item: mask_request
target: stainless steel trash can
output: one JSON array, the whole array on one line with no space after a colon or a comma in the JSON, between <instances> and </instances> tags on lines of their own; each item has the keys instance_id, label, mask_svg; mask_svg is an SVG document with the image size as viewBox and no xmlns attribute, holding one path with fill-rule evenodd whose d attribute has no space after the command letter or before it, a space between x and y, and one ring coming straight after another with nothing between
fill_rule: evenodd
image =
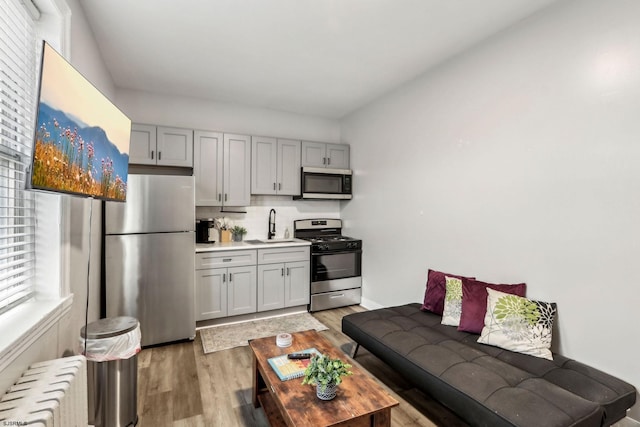
<instances>
[{"instance_id":1,"label":"stainless steel trash can","mask_svg":"<svg viewBox=\"0 0 640 427\"><path fill-rule=\"evenodd\" d=\"M110 343L117 342L117 337L130 334L139 327L138 320L132 317L116 317L97 320L89 324L81 329L81 337L86 341L84 353L87 358L88 402L89 424L99 427L122 427L133 426L137 424L137 352L127 358L120 358L117 351L110 354ZM137 349L139 350L140 343L138 338ZM110 360L99 361L106 358Z\"/></svg>"}]
</instances>

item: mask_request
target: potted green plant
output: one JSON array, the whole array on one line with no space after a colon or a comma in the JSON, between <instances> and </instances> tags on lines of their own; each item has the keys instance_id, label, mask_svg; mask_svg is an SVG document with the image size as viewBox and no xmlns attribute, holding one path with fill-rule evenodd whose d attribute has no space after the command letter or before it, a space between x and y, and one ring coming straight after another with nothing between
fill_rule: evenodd
<instances>
[{"instance_id":1,"label":"potted green plant","mask_svg":"<svg viewBox=\"0 0 640 427\"><path fill-rule=\"evenodd\" d=\"M352 371L348 370L353 366L338 359L331 359L328 355L320 354L315 354L312 358L304 373L302 384L316 385L316 391L317 397L323 400L332 400L336 395L337 386L342 382L342 376L352 375Z\"/></svg>"},{"instance_id":2,"label":"potted green plant","mask_svg":"<svg viewBox=\"0 0 640 427\"><path fill-rule=\"evenodd\" d=\"M246 228L237 225L230 229L233 235L233 240L236 241L242 241L244 236L247 232Z\"/></svg>"}]
</instances>

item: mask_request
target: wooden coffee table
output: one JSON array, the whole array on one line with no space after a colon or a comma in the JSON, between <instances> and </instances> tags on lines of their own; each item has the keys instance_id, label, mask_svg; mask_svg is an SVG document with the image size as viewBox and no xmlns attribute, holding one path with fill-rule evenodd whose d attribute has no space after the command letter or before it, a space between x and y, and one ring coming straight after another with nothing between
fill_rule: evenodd
<instances>
[{"instance_id":1,"label":"wooden coffee table","mask_svg":"<svg viewBox=\"0 0 640 427\"><path fill-rule=\"evenodd\" d=\"M262 406L272 426L341 426L345 427L374 426L379 427L391 425L391 408L398 405L397 401L392 397L367 373L355 365L351 369L353 375L345 377L338 387L337 395L333 400L324 401L317 398L315 386L301 384L302 378L281 381L266 360L272 357L299 351L314 347L320 352L353 364L351 359L315 330L292 333L294 343L288 348L281 348L276 345L276 336L251 340L249 345L253 354L253 403L255 407Z\"/></svg>"}]
</instances>

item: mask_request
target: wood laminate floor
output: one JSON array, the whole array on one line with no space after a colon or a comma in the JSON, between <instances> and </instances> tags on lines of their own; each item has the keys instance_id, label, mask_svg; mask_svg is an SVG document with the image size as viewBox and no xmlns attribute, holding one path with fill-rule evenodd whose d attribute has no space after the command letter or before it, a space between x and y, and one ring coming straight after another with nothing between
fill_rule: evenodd
<instances>
[{"instance_id":1,"label":"wood laminate floor","mask_svg":"<svg viewBox=\"0 0 640 427\"><path fill-rule=\"evenodd\" d=\"M147 427L178 426L215 426L226 427L243 426L260 427L269 425L261 408L254 408L251 401L252 372L250 348L246 346L204 355L199 333L193 342L185 342L145 349L138 356L138 426ZM417 426L446 426L456 427L467 426L459 418L426 395L412 387L384 363L361 347L356 358L356 363L369 372L393 395L400 405L392 410L392 427ZM365 310L357 305L318 312L312 314L330 329L321 333L335 345L350 354L354 343L341 332L341 320L344 315Z\"/></svg>"}]
</instances>

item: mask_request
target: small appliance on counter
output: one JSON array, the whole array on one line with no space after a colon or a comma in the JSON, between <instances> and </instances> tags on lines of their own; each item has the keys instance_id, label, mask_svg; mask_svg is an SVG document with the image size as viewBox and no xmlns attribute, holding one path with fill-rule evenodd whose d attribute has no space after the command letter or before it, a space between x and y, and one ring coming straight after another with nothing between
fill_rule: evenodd
<instances>
[{"instance_id":1,"label":"small appliance on counter","mask_svg":"<svg viewBox=\"0 0 640 427\"><path fill-rule=\"evenodd\" d=\"M217 237L218 232L215 226L215 222L213 218L209 218L205 219L196 219L196 243L214 243L218 240Z\"/></svg>"}]
</instances>

